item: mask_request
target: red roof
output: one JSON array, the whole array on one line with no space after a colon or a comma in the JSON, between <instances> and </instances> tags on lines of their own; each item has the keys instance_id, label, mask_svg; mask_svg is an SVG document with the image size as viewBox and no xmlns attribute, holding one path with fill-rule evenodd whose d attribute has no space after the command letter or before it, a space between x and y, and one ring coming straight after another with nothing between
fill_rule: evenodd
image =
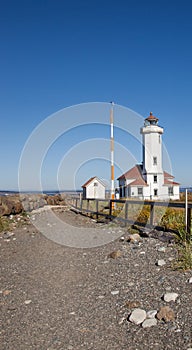
<instances>
[{"instance_id":1,"label":"red roof","mask_svg":"<svg viewBox=\"0 0 192 350\"><path fill-rule=\"evenodd\" d=\"M144 186L148 186L148 185L144 180L142 176L142 165L136 165L128 171L119 177L117 180L126 179L133 179L133 182L131 182L131 185L137 185Z\"/></svg>"},{"instance_id":2,"label":"red roof","mask_svg":"<svg viewBox=\"0 0 192 350\"><path fill-rule=\"evenodd\" d=\"M140 170L141 166L140 165L136 165L125 173L120 176L117 180L124 179L136 179L140 177L141 177L141 168Z\"/></svg>"},{"instance_id":3,"label":"red roof","mask_svg":"<svg viewBox=\"0 0 192 350\"><path fill-rule=\"evenodd\" d=\"M157 117L153 116L153 114L151 111L150 114L145 120L152 121L150 120L158 121L159 119Z\"/></svg>"},{"instance_id":4,"label":"red roof","mask_svg":"<svg viewBox=\"0 0 192 350\"><path fill-rule=\"evenodd\" d=\"M92 177L86 182L86 183L82 185L82 188L87 187L92 181L96 179L96 180L102 184L104 186L106 185L96 176Z\"/></svg>"},{"instance_id":5,"label":"red roof","mask_svg":"<svg viewBox=\"0 0 192 350\"><path fill-rule=\"evenodd\" d=\"M164 172L164 178L171 179L175 178L174 177L174 176L170 174L165 171Z\"/></svg>"},{"instance_id":6,"label":"red roof","mask_svg":"<svg viewBox=\"0 0 192 350\"><path fill-rule=\"evenodd\" d=\"M139 178L141 179L137 179L129 184L132 186L137 186L135 185L140 186L149 186L144 180L143 178Z\"/></svg>"},{"instance_id":7,"label":"red roof","mask_svg":"<svg viewBox=\"0 0 192 350\"><path fill-rule=\"evenodd\" d=\"M148 186L148 185L142 176L142 165L136 165L118 178L117 180L129 179L129 180L133 179L133 181L127 186L131 185L132 186ZM174 179L174 176L164 171L164 185L178 185L180 184L171 180Z\"/></svg>"},{"instance_id":8,"label":"red roof","mask_svg":"<svg viewBox=\"0 0 192 350\"><path fill-rule=\"evenodd\" d=\"M82 185L82 188L87 187L87 185L89 185L95 178L96 180L96 176L91 178L86 182L86 183Z\"/></svg>"},{"instance_id":9,"label":"red roof","mask_svg":"<svg viewBox=\"0 0 192 350\"><path fill-rule=\"evenodd\" d=\"M165 171L164 172L164 185L180 185L180 183L175 182L170 179L174 179L174 176L170 174Z\"/></svg>"}]
</instances>

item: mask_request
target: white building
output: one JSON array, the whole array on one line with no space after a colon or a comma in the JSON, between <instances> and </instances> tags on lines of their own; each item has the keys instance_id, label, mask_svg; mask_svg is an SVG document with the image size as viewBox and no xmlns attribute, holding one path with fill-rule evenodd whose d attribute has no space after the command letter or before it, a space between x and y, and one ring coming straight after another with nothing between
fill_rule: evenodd
<instances>
[{"instance_id":1,"label":"white building","mask_svg":"<svg viewBox=\"0 0 192 350\"><path fill-rule=\"evenodd\" d=\"M82 184L83 192L83 197L84 199L88 198L90 199L94 198L101 199L105 199L105 187L106 187L104 183L97 177L91 177L83 186Z\"/></svg>"},{"instance_id":2,"label":"white building","mask_svg":"<svg viewBox=\"0 0 192 350\"><path fill-rule=\"evenodd\" d=\"M163 128L158 125L158 119L151 112L149 117L145 119L144 125L141 129L140 132L143 138L143 160L142 165L137 165L118 178L120 191L120 197L133 197L145 199L158 199L163 200L174 199L179 199L179 183L173 181L174 177L163 170L162 163L162 140Z\"/></svg>"}]
</instances>

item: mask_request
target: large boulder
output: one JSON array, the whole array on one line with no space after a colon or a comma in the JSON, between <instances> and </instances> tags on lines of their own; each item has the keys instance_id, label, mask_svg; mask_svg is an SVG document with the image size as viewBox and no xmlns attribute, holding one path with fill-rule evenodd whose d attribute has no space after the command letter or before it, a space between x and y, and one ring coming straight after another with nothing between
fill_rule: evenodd
<instances>
[{"instance_id":1,"label":"large boulder","mask_svg":"<svg viewBox=\"0 0 192 350\"><path fill-rule=\"evenodd\" d=\"M18 214L22 212L23 208L18 195L12 195L14 196L9 195L11 196L1 196L0 199L0 215L3 216L7 216L13 214Z\"/></svg>"},{"instance_id":2,"label":"large boulder","mask_svg":"<svg viewBox=\"0 0 192 350\"><path fill-rule=\"evenodd\" d=\"M16 194L18 195L0 196L0 216L7 216L13 214L18 214L22 212L22 211L29 212L36 209L40 208L46 205L65 205L65 199L63 195L58 194L51 196L46 195L42 194L20 194L22 195Z\"/></svg>"}]
</instances>

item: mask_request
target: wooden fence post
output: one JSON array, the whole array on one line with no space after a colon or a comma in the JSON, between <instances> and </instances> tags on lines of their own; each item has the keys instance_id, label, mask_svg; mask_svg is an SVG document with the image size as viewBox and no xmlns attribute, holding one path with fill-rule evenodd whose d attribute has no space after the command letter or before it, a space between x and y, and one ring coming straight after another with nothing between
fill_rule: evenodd
<instances>
[{"instance_id":1,"label":"wooden fence post","mask_svg":"<svg viewBox=\"0 0 192 350\"><path fill-rule=\"evenodd\" d=\"M100 200L96 199L96 220L98 220L98 215L99 207L98 203L99 205L99 201Z\"/></svg>"},{"instance_id":2,"label":"wooden fence post","mask_svg":"<svg viewBox=\"0 0 192 350\"><path fill-rule=\"evenodd\" d=\"M128 208L129 204L127 200L125 203L125 221L126 219L125 226L126 226L128 219Z\"/></svg>"},{"instance_id":3,"label":"wooden fence post","mask_svg":"<svg viewBox=\"0 0 192 350\"><path fill-rule=\"evenodd\" d=\"M87 216L89 216L89 199L87 199Z\"/></svg>"},{"instance_id":4,"label":"wooden fence post","mask_svg":"<svg viewBox=\"0 0 192 350\"><path fill-rule=\"evenodd\" d=\"M154 222L154 204L150 204L150 226L153 226Z\"/></svg>"},{"instance_id":5,"label":"wooden fence post","mask_svg":"<svg viewBox=\"0 0 192 350\"><path fill-rule=\"evenodd\" d=\"M112 209L112 201L110 198L109 205L109 213L110 219L111 221Z\"/></svg>"},{"instance_id":6,"label":"wooden fence post","mask_svg":"<svg viewBox=\"0 0 192 350\"><path fill-rule=\"evenodd\" d=\"M82 213L83 200L81 197L80 202L80 210Z\"/></svg>"},{"instance_id":7,"label":"wooden fence post","mask_svg":"<svg viewBox=\"0 0 192 350\"><path fill-rule=\"evenodd\" d=\"M191 239L191 208L188 207L187 210L187 241L190 241Z\"/></svg>"}]
</instances>

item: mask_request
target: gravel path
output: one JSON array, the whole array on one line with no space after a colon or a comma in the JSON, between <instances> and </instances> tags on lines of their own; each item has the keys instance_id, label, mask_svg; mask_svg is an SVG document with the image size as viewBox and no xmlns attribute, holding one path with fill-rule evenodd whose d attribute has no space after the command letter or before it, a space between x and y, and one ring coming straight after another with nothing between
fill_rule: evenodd
<instances>
[{"instance_id":1,"label":"gravel path","mask_svg":"<svg viewBox=\"0 0 192 350\"><path fill-rule=\"evenodd\" d=\"M1 285L0 289L1 321L1 349L6 350L12 349L25 350L31 349L46 350L77 350L82 349L89 350L128 350L167 350L187 350L192 348L192 325L191 321L192 283L187 282L192 275L192 271L184 272L173 271L171 267L171 261L175 256L175 250L174 246L152 238L143 238L139 244L129 243L118 238L114 241L99 247L87 248L73 248L57 244L38 232L32 224L28 223L14 230L14 235L7 239L6 235L0 234L1 264ZM144 328L140 325L135 325L128 320L129 315L134 308L138 307L147 311L157 309L169 304L175 314L175 320L168 322L158 321L156 326ZM127 229L112 225L102 225L82 216L69 211L58 210L57 216L66 223L73 225L74 232L79 228L102 229L104 235L110 233L120 237L127 234ZM179 295L175 302L166 303L161 297L167 292L174 292ZM159 259L163 259L166 263L163 267L156 264ZM43 213L34 215L34 222L40 217ZM114 251L119 253L110 255L117 258L112 258L108 255Z\"/></svg>"}]
</instances>

